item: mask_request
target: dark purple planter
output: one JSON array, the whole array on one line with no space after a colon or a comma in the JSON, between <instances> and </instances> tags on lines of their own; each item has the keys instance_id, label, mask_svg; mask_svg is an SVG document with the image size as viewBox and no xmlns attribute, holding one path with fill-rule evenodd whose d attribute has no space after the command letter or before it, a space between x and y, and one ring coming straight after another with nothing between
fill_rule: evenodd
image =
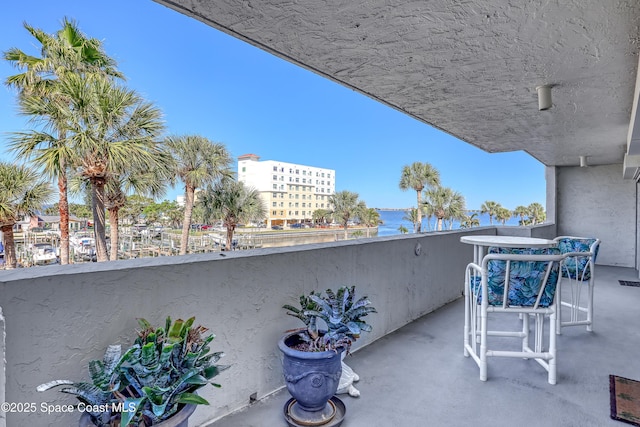
<instances>
[{"instance_id":1,"label":"dark purple planter","mask_svg":"<svg viewBox=\"0 0 640 427\"><path fill-rule=\"evenodd\" d=\"M188 419L193 413L198 405L190 405L186 405L172 417L158 424L154 424L154 427L188 427ZM95 427L88 413L84 413L80 419L79 427Z\"/></svg>"},{"instance_id":2,"label":"dark purple planter","mask_svg":"<svg viewBox=\"0 0 640 427\"><path fill-rule=\"evenodd\" d=\"M335 351L313 352L306 352L293 349L289 347L301 341L296 332L282 337L278 345L283 354L283 371L288 390L302 410L312 413L325 410L328 401L337 391L342 370L341 361L341 353L345 350Z\"/></svg>"}]
</instances>

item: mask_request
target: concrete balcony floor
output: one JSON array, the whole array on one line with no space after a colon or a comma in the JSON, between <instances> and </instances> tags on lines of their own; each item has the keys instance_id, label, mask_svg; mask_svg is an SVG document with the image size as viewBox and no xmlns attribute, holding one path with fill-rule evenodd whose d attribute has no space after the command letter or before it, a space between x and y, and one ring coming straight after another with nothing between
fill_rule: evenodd
<instances>
[{"instance_id":1,"label":"concrete balcony floor","mask_svg":"<svg viewBox=\"0 0 640 427\"><path fill-rule=\"evenodd\" d=\"M634 269L598 266L596 270L594 332L587 332L584 327L565 327L558 339L558 380L556 385L548 384L546 371L534 361L495 357L489 359L489 379L485 382L479 381L479 371L472 359L463 357L463 300L459 299L423 317L355 352L345 360L362 377L357 385L362 397L340 396L347 408L343 427L400 426L581 426L622 426L626 424L610 419L609 374L640 380L640 287L621 286L617 280L638 280ZM290 396L284 389L242 410L209 424L214 427L259 427L286 426L283 416L283 406Z\"/></svg>"}]
</instances>

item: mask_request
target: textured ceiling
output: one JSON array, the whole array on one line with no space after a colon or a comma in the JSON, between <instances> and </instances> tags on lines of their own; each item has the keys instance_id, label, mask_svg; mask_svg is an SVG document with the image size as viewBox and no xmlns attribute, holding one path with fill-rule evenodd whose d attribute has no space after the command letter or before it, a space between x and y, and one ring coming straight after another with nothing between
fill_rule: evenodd
<instances>
[{"instance_id":1,"label":"textured ceiling","mask_svg":"<svg viewBox=\"0 0 640 427\"><path fill-rule=\"evenodd\" d=\"M546 165L578 165L580 156L587 156L590 165L621 163L627 150L640 47L640 0L413 0L242 0L156 0L160 3L351 88L489 152L525 150ZM538 112L536 85L552 84L553 108Z\"/></svg>"}]
</instances>

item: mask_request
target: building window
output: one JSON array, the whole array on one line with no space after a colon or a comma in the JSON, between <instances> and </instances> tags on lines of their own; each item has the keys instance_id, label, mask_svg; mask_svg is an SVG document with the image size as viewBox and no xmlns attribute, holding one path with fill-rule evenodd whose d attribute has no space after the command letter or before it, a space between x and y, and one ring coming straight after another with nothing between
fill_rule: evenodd
<instances>
[{"instance_id":1,"label":"building window","mask_svg":"<svg viewBox=\"0 0 640 427\"><path fill-rule=\"evenodd\" d=\"M296 177L295 182L299 182L299 178L297 178Z\"/></svg>"},{"instance_id":2,"label":"building window","mask_svg":"<svg viewBox=\"0 0 640 427\"><path fill-rule=\"evenodd\" d=\"M295 194L295 198L298 199L299 199L299 194Z\"/></svg>"},{"instance_id":3,"label":"building window","mask_svg":"<svg viewBox=\"0 0 640 427\"><path fill-rule=\"evenodd\" d=\"M281 216L284 215L284 211L280 211L280 214Z\"/></svg>"},{"instance_id":4,"label":"building window","mask_svg":"<svg viewBox=\"0 0 640 427\"><path fill-rule=\"evenodd\" d=\"M277 166L273 166L273 171L276 172L277 170Z\"/></svg>"},{"instance_id":5,"label":"building window","mask_svg":"<svg viewBox=\"0 0 640 427\"><path fill-rule=\"evenodd\" d=\"M296 174L300 174L298 173L300 172L297 168L295 172Z\"/></svg>"},{"instance_id":6,"label":"building window","mask_svg":"<svg viewBox=\"0 0 640 427\"><path fill-rule=\"evenodd\" d=\"M277 175L273 175L273 180L277 180Z\"/></svg>"},{"instance_id":7,"label":"building window","mask_svg":"<svg viewBox=\"0 0 640 427\"><path fill-rule=\"evenodd\" d=\"M272 210L272 215L274 215L274 217L277 213L278 212L274 210L273 212Z\"/></svg>"},{"instance_id":8,"label":"building window","mask_svg":"<svg viewBox=\"0 0 640 427\"><path fill-rule=\"evenodd\" d=\"M246 172L246 167L242 167L242 172Z\"/></svg>"},{"instance_id":9,"label":"building window","mask_svg":"<svg viewBox=\"0 0 640 427\"><path fill-rule=\"evenodd\" d=\"M306 208L306 204L304 201L302 204L303 209L305 206Z\"/></svg>"},{"instance_id":10,"label":"building window","mask_svg":"<svg viewBox=\"0 0 640 427\"><path fill-rule=\"evenodd\" d=\"M303 175L306 176L306 171L303 170Z\"/></svg>"},{"instance_id":11,"label":"building window","mask_svg":"<svg viewBox=\"0 0 640 427\"><path fill-rule=\"evenodd\" d=\"M273 189L276 190L277 190L278 186L277 188L277 184L273 184Z\"/></svg>"},{"instance_id":12,"label":"building window","mask_svg":"<svg viewBox=\"0 0 640 427\"><path fill-rule=\"evenodd\" d=\"M277 205L277 202L273 202L272 205L274 207L278 206Z\"/></svg>"},{"instance_id":13,"label":"building window","mask_svg":"<svg viewBox=\"0 0 640 427\"><path fill-rule=\"evenodd\" d=\"M321 175L322 179L323 178L325 177L325 173L323 172Z\"/></svg>"}]
</instances>

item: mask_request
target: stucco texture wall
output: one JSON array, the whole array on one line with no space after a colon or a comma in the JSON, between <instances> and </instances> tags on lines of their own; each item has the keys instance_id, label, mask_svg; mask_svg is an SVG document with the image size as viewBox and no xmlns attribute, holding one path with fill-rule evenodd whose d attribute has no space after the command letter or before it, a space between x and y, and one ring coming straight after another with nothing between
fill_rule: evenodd
<instances>
[{"instance_id":1,"label":"stucco texture wall","mask_svg":"<svg viewBox=\"0 0 640 427\"><path fill-rule=\"evenodd\" d=\"M247 405L252 392L260 398L283 386L277 341L285 330L302 326L297 319L287 316L281 306L286 303L296 304L301 294L347 284L356 284L359 295L367 294L379 312L368 318L374 329L357 343L356 349L461 296L465 266L472 258L472 247L459 243L460 233L443 233L435 235L401 236L238 252L133 260L81 265L55 266L0 272L0 306L6 320L6 401L14 402L74 403L76 398L53 391L38 393L34 390L38 384L54 379L88 380L87 365L91 359L100 359L109 343L131 344L137 324L136 318L141 317L160 325L168 314L174 318L196 316L196 322L210 328L217 336L212 345L213 351L224 351L227 355L221 362L232 366L215 379L222 384L221 390L208 387L201 393L212 405L198 408L189 423L196 427ZM37 414L8 414L7 425L53 426L75 426L79 415ZM418 243L422 249L415 255Z\"/></svg>"},{"instance_id":2,"label":"stucco texture wall","mask_svg":"<svg viewBox=\"0 0 640 427\"><path fill-rule=\"evenodd\" d=\"M636 183L632 180L622 180L622 164L601 166L592 166L587 168L573 167L556 167L557 191L556 207L557 211L557 235L570 235L601 238L601 243L597 264L635 268L636 254Z\"/></svg>"}]
</instances>

